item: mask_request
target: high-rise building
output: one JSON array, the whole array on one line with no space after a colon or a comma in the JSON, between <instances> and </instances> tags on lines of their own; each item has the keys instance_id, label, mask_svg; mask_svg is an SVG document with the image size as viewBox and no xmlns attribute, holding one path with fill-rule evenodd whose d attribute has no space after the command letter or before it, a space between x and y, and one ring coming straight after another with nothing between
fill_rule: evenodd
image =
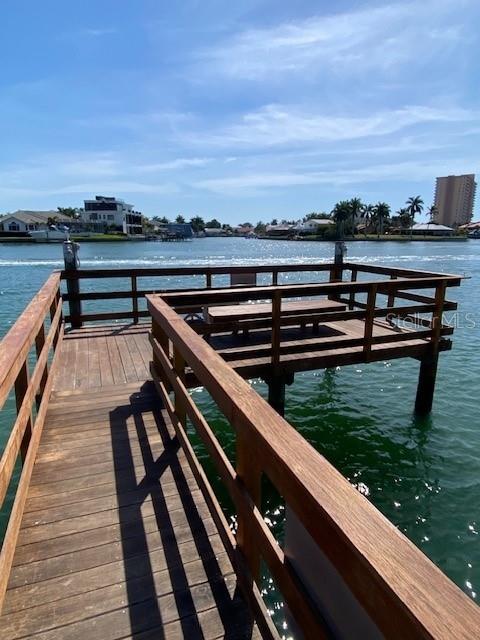
<instances>
[{"instance_id":1,"label":"high-rise building","mask_svg":"<svg viewBox=\"0 0 480 640\"><path fill-rule=\"evenodd\" d=\"M435 199L434 203L436 208L435 221L437 223L453 227L468 223L470 222L472 217L476 190L475 174L467 174L467 175L439 177L436 180Z\"/></svg>"}]
</instances>

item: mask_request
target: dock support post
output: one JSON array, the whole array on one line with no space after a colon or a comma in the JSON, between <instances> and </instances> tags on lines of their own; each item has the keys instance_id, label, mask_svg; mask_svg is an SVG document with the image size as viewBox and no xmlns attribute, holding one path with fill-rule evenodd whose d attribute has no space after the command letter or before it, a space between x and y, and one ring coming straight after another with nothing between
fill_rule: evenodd
<instances>
[{"instance_id":1,"label":"dock support post","mask_svg":"<svg viewBox=\"0 0 480 640\"><path fill-rule=\"evenodd\" d=\"M283 418L285 410L285 390L286 385L284 376L272 376L268 381L268 402Z\"/></svg>"},{"instance_id":2,"label":"dock support post","mask_svg":"<svg viewBox=\"0 0 480 640\"><path fill-rule=\"evenodd\" d=\"M274 408L283 418L285 409L286 385L291 385L294 380L294 374L288 372L275 375L275 373L264 378L268 386L268 402L272 408Z\"/></svg>"},{"instance_id":3,"label":"dock support post","mask_svg":"<svg viewBox=\"0 0 480 640\"><path fill-rule=\"evenodd\" d=\"M419 415L426 415L430 413L432 408L435 386L439 353L439 342L441 337L443 325L442 320L443 309L445 298L446 283L443 281L436 285L435 296L435 308L432 314L431 327L431 341L428 349L423 356L421 361L415 405L415 412Z\"/></svg>"},{"instance_id":4,"label":"dock support post","mask_svg":"<svg viewBox=\"0 0 480 640\"><path fill-rule=\"evenodd\" d=\"M430 353L422 358L420 366L419 376L415 404L415 411L418 415L423 416L428 415L432 409L433 399L435 388L438 360L438 353L434 354Z\"/></svg>"},{"instance_id":5,"label":"dock support post","mask_svg":"<svg viewBox=\"0 0 480 640\"><path fill-rule=\"evenodd\" d=\"M81 300L79 300L80 287L78 277L74 277L79 265L78 252L80 247L78 243L67 240L63 243L63 250L65 269L71 277L67 277L67 291L70 297L69 304L69 312L71 319L71 328L82 328L82 319L81 321L82 309Z\"/></svg>"}]
</instances>

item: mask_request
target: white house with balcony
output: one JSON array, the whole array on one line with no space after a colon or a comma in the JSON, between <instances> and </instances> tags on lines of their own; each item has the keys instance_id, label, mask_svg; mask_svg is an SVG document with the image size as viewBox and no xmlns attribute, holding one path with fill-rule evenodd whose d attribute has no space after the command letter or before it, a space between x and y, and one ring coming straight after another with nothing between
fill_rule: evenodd
<instances>
[{"instance_id":1,"label":"white house with balcony","mask_svg":"<svg viewBox=\"0 0 480 640\"><path fill-rule=\"evenodd\" d=\"M142 214L134 209L133 205L126 203L122 200L114 197L96 196L95 199L84 201L84 210L80 211L80 217L85 224L91 225L99 231L112 230L114 229L130 235L142 234Z\"/></svg>"}]
</instances>

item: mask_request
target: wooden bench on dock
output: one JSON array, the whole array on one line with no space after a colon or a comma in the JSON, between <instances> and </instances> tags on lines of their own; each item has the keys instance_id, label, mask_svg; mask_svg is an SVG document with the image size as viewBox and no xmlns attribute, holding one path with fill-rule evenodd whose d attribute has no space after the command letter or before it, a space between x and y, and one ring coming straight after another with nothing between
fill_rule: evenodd
<instances>
[{"instance_id":1,"label":"wooden bench on dock","mask_svg":"<svg viewBox=\"0 0 480 640\"><path fill-rule=\"evenodd\" d=\"M204 316L207 322L212 323L259 318L272 318L272 302L260 303L213 306L205 307ZM342 311L346 310L346 304L328 300L298 300L286 302L282 305L281 312L281 317L294 316L301 314L306 317L302 318L302 322L306 324L309 314L315 315L324 312ZM318 325L318 320L311 321Z\"/></svg>"}]
</instances>

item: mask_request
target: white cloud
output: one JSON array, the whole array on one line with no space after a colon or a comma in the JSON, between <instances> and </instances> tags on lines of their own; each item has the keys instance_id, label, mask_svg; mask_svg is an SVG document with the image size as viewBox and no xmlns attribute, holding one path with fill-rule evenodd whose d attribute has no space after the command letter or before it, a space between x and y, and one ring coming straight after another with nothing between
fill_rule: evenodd
<instances>
[{"instance_id":1,"label":"white cloud","mask_svg":"<svg viewBox=\"0 0 480 640\"><path fill-rule=\"evenodd\" d=\"M418 105L414 105L392 110L384 110L365 116L346 116L325 114L279 105L267 105L255 111L243 115L239 123L227 126L222 129L204 133L198 132L182 134L181 140L196 144L229 147L239 146L249 148L271 147L278 145L315 144L321 142L336 142L392 134L413 125L431 123L452 123L473 121L478 119L478 114L463 109L453 108L443 109Z\"/></svg>"},{"instance_id":2,"label":"white cloud","mask_svg":"<svg viewBox=\"0 0 480 640\"><path fill-rule=\"evenodd\" d=\"M315 73L344 70L350 73L373 68L388 69L397 64L416 59L420 60L446 50L450 43L460 42L462 34L460 23L463 5L469 4L469 0L423 0L423 2L400 2L378 7L324 16L315 16L304 20L290 21L267 29L250 29L235 36L228 42L203 52L202 57L206 63L205 72L219 72L236 78L257 79L271 76L271 74L309 70Z\"/></svg>"},{"instance_id":3,"label":"white cloud","mask_svg":"<svg viewBox=\"0 0 480 640\"><path fill-rule=\"evenodd\" d=\"M194 183L195 187L224 195L255 195L265 190L317 185L339 186L356 185L373 182L380 183L386 181L403 181L416 182L424 180L433 180L434 175L442 175L447 171L458 173L468 172L472 165L471 159L442 161L411 161L351 168L336 168L331 170L307 172L295 171L290 172L266 173L256 172L242 175L202 180Z\"/></svg>"},{"instance_id":4,"label":"white cloud","mask_svg":"<svg viewBox=\"0 0 480 640\"><path fill-rule=\"evenodd\" d=\"M137 165L136 170L141 173L153 173L158 171L171 170L184 169L192 167L203 167L212 162L212 158L196 157L191 158L178 158L171 161L149 164Z\"/></svg>"},{"instance_id":5,"label":"white cloud","mask_svg":"<svg viewBox=\"0 0 480 640\"><path fill-rule=\"evenodd\" d=\"M175 194L179 192L178 186L174 184L153 184L119 180L112 182L93 182L73 184L62 186L38 187L30 188L18 186L0 186L0 195L4 197L13 197L17 198L26 197L42 197L75 194L79 194L90 197L94 194L105 193L110 193L120 197L124 194L145 194L166 195Z\"/></svg>"},{"instance_id":6,"label":"white cloud","mask_svg":"<svg viewBox=\"0 0 480 640\"><path fill-rule=\"evenodd\" d=\"M174 184L153 184L122 180L108 182L96 182L67 185L63 187L55 188L49 190L49 194L101 193L106 192L117 194L128 193L159 194L172 194L178 192L178 187Z\"/></svg>"},{"instance_id":7,"label":"white cloud","mask_svg":"<svg viewBox=\"0 0 480 640\"><path fill-rule=\"evenodd\" d=\"M100 193L125 194L156 194L161 195L178 193L179 187L173 182L155 182L131 179L137 165L123 163L118 155L111 152L93 153L71 153L51 154L30 158L24 163L19 163L6 168L0 172L0 195L6 198L43 197L73 194L91 195Z\"/></svg>"}]
</instances>

